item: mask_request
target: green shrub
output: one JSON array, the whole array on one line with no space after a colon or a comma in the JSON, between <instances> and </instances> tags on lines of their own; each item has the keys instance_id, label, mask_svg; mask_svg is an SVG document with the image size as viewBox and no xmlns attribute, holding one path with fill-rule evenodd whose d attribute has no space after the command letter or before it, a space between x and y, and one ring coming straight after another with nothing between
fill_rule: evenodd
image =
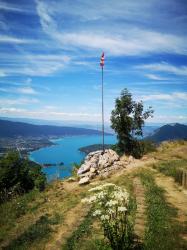
<instances>
[{"instance_id":1,"label":"green shrub","mask_svg":"<svg viewBox=\"0 0 187 250\"><path fill-rule=\"evenodd\" d=\"M133 140L129 141L128 147L126 149L122 147L119 143L112 146L112 149L116 151L120 156L124 154L125 153L130 154L135 158L139 159L144 155L150 152L156 151L156 144L153 142L144 140L140 140L132 139Z\"/></svg>"},{"instance_id":2,"label":"green shrub","mask_svg":"<svg viewBox=\"0 0 187 250\"><path fill-rule=\"evenodd\" d=\"M41 166L35 163L30 161L27 159L22 159L17 152L9 152L8 154L1 159L0 164L0 202L3 202L11 198L21 194L29 191L35 188L42 190L45 188L46 180L44 173L42 173L42 169Z\"/></svg>"},{"instance_id":3,"label":"green shrub","mask_svg":"<svg viewBox=\"0 0 187 250\"><path fill-rule=\"evenodd\" d=\"M25 249L30 249L28 248L34 241L39 240L48 237L49 234L52 230L50 226L50 220L47 215L43 215L37 220L35 224L31 225L25 232L16 239L14 240L6 247L4 249L8 250Z\"/></svg>"}]
</instances>

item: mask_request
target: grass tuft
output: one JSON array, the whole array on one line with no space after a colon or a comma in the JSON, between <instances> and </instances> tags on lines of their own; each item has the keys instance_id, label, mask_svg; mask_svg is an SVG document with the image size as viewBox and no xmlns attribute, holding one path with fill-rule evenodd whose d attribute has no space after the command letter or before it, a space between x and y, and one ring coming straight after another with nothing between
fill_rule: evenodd
<instances>
[{"instance_id":1,"label":"grass tuft","mask_svg":"<svg viewBox=\"0 0 187 250\"><path fill-rule=\"evenodd\" d=\"M43 215L37 220L35 224L31 225L25 232L16 239L11 242L8 246L3 248L3 249L10 250L15 250L28 249L29 246L35 241L40 240L49 236L49 233L52 231L50 225L52 224L50 220L47 215Z\"/></svg>"},{"instance_id":2,"label":"grass tuft","mask_svg":"<svg viewBox=\"0 0 187 250\"><path fill-rule=\"evenodd\" d=\"M145 235L144 249L149 250L174 250L185 249L185 244L181 237L185 230L182 225L179 224L174 218L178 217L177 216L177 209L172 206L166 202L165 195L165 191L161 188L156 185L152 173L149 171L143 171L139 174L142 181L145 186L146 190L147 214L148 223L147 224L147 229Z\"/></svg>"},{"instance_id":3,"label":"grass tuft","mask_svg":"<svg viewBox=\"0 0 187 250\"><path fill-rule=\"evenodd\" d=\"M91 225L93 220L92 214L92 210L90 210L82 222L79 226L73 233L69 239L68 237L66 244L62 249L65 250L71 250L76 249L76 245L81 238L86 235L88 235L91 229Z\"/></svg>"}]
</instances>

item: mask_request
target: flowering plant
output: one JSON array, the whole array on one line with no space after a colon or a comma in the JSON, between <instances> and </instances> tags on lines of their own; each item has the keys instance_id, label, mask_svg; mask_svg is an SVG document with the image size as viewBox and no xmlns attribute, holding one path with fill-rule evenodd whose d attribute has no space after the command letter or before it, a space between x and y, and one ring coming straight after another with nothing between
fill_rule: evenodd
<instances>
[{"instance_id":1,"label":"flowering plant","mask_svg":"<svg viewBox=\"0 0 187 250\"><path fill-rule=\"evenodd\" d=\"M130 245L131 237L132 233L131 226L128 216L129 212L128 205L129 207L129 195L126 189L120 187L112 183L107 183L90 189L88 192L95 193L89 197L82 200L84 202L93 205L93 216L97 217L101 222L101 224L104 230L104 235L109 241L112 249L116 250L120 250L129 249Z\"/></svg>"}]
</instances>

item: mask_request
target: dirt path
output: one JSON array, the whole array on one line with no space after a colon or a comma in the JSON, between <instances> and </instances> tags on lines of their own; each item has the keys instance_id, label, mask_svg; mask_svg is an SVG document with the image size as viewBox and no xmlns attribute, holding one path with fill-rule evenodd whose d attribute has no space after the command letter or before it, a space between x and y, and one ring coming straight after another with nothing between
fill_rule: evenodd
<instances>
[{"instance_id":1,"label":"dirt path","mask_svg":"<svg viewBox=\"0 0 187 250\"><path fill-rule=\"evenodd\" d=\"M85 208L82 203L79 203L79 204L67 212L65 219L65 221L58 227L57 232L53 237L53 239L45 246L45 250L58 250L62 249L62 247L66 240L81 223L88 211L89 210Z\"/></svg>"},{"instance_id":2,"label":"dirt path","mask_svg":"<svg viewBox=\"0 0 187 250\"><path fill-rule=\"evenodd\" d=\"M137 176L135 179L134 177L133 183L134 187L134 191L136 196L137 210L135 222L135 234L139 237L140 241L142 241L144 236L145 227L146 221L146 212L145 193L144 188L139 178Z\"/></svg>"},{"instance_id":3,"label":"dirt path","mask_svg":"<svg viewBox=\"0 0 187 250\"><path fill-rule=\"evenodd\" d=\"M171 177L167 177L159 173L157 174L156 175L156 184L161 187L165 189L166 193L166 197L169 203L171 203L174 208L175 206L178 210L178 218L177 218L180 222L184 224L187 223L187 190L185 190L178 186ZM187 241L187 234L183 235L183 239L184 237Z\"/></svg>"}]
</instances>

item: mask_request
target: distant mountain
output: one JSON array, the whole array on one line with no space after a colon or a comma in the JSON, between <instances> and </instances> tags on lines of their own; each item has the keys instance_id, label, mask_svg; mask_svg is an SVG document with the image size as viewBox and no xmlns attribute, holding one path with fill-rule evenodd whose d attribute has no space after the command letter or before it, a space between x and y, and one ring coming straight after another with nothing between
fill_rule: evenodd
<instances>
[{"instance_id":1,"label":"distant mountain","mask_svg":"<svg viewBox=\"0 0 187 250\"><path fill-rule=\"evenodd\" d=\"M146 137L152 135L154 131L160 127L160 126L153 125L155 126L151 125L145 125L142 130L143 130L143 137Z\"/></svg>"},{"instance_id":2,"label":"distant mountain","mask_svg":"<svg viewBox=\"0 0 187 250\"><path fill-rule=\"evenodd\" d=\"M61 126L41 125L36 125L20 122L15 122L4 120L0 120L0 137L16 137L21 136L26 137L30 136L35 137L50 137L55 136L53 137L63 136L84 135L96 135L101 134L101 131L90 129L80 128Z\"/></svg>"},{"instance_id":3,"label":"distant mountain","mask_svg":"<svg viewBox=\"0 0 187 250\"><path fill-rule=\"evenodd\" d=\"M179 124L180 123L176 123L174 124L168 124L161 127L155 130L153 134L150 136L148 136L145 138L159 143L160 142L168 140L185 139L187 139L187 125Z\"/></svg>"}]
</instances>

